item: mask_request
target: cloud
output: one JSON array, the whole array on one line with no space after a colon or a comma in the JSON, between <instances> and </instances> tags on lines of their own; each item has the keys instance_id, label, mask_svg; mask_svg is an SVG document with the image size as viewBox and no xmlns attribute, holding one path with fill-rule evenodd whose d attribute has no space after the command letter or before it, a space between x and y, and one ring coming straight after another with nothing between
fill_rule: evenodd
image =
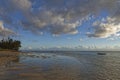
<instances>
[{"instance_id":1,"label":"cloud","mask_svg":"<svg viewBox=\"0 0 120 80\"><path fill-rule=\"evenodd\" d=\"M82 37L81 39L80 37L79 41L83 41Z\"/></svg>"},{"instance_id":2,"label":"cloud","mask_svg":"<svg viewBox=\"0 0 120 80\"><path fill-rule=\"evenodd\" d=\"M116 35L116 36L119 35L120 29L120 23L115 23L115 20L117 20L113 18L109 18L108 16L107 21L103 22L101 21L97 21L93 24L94 28L94 32L92 33L90 33L86 34L90 37L96 37L101 38L105 38Z\"/></svg>"},{"instance_id":3,"label":"cloud","mask_svg":"<svg viewBox=\"0 0 120 80\"><path fill-rule=\"evenodd\" d=\"M116 20L111 23L102 23L98 24L98 27L95 27L95 33L90 34L87 36L92 37L107 37L120 31L109 31L107 26L111 26L112 29L118 29L116 28L112 28L112 26L113 26L117 27L119 22L120 22L120 4L119 0L0 0L0 16L4 23L11 24L12 24L12 19L10 15L11 14L13 14L18 11L21 12L22 16L24 17L23 19L19 19L19 21L18 25L22 25L25 30L29 30L33 32L34 33L38 33L43 31L48 32L49 32L52 34L58 35L63 34L77 34L78 32L78 27L86 20L91 20L90 15L97 16L104 10L107 10L105 11L109 12L109 17L114 18L116 18ZM103 30L103 26L105 27ZM117 21L117 25L116 23Z\"/></svg>"},{"instance_id":4,"label":"cloud","mask_svg":"<svg viewBox=\"0 0 120 80\"><path fill-rule=\"evenodd\" d=\"M15 35L15 33L11 30L7 28L4 27L3 22L0 21L0 36L5 37L12 35Z\"/></svg>"},{"instance_id":5,"label":"cloud","mask_svg":"<svg viewBox=\"0 0 120 80\"><path fill-rule=\"evenodd\" d=\"M28 49L31 50L32 48L33 47L29 46Z\"/></svg>"},{"instance_id":6,"label":"cloud","mask_svg":"<svg viewBox=\"0 0 120 80\"><path fill-rule=\"evenodd\" d=\"M26 10L29 10L31 8L32 4L30 1L31 0L18 0L20 1L16 0L11 0L11 3L15 6L17 6L14 8L18 9L18 8L26 12Z\"/></svg>"}]
</instances>

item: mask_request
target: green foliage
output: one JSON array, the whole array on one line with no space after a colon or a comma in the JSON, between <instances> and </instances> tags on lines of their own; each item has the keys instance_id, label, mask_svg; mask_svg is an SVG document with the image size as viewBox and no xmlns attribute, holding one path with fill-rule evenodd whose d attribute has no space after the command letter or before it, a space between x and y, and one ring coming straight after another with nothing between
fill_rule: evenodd
<instances>
[{"instance_id":1,"label":"green foliage","mask_svg":"<svg viewBox=\"0 0 120 80\"><path fill-rule=\"evenodd\" d=\"M17 40L14 40L10 38L6 39L2 39L0 42L0 49L4 49L13 50L17 50L18 51L21 46L21 42Z\"/></svg>"}]
</instances>

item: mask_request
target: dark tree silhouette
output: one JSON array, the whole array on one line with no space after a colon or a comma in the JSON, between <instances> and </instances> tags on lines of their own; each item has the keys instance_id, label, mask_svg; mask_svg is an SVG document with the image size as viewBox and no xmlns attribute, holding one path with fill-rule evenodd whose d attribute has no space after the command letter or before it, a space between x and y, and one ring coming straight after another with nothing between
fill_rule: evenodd
<instances>
[{"instance_id":1,"label":"dark tree silhouette","mask_svg":"<svg viewBox=\"0 0 120 80\"><path fill-rule=\"evenodd\" d=\"M0 49L3 49L14 50L18 51L21 46L21 42L17 40L14 40L10 38L6 39L2 39L0 42Z\"/></svg>"}]
</instances>

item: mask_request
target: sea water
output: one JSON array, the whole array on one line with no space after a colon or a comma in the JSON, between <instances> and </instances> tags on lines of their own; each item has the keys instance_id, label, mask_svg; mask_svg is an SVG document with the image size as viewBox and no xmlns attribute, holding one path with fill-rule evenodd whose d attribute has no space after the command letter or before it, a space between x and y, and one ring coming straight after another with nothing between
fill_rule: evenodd
<instances>
[{"instance_id":1,"label":"sea water","mask_svg":"<svg viewBox=\"0 0 120 80\"><path fill-rule=\"evenodd\" d=\"M17 56L0 56L0 80L120 80L120 52L115 52L111 51L107 52L101 52L106 54L104 55L98 55L98 52L96 51L66 51L42 52L36 51L38 52L31 52L21 53Z\"/></svg>"}]
</instances>

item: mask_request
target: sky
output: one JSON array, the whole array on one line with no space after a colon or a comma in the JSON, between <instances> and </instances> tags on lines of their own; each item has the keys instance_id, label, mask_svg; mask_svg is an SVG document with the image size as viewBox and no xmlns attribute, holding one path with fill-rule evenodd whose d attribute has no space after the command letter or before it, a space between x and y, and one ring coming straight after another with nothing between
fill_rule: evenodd
<instances>
[{"instance_id":1,"label":"sky","mask_svg":"<svg viewBox=\"0 0 120 80\"><path fill-rule=\"evenodd\" d=\"M93 50L119 50L120 46L120 0L0 0L0 39L10 37L20 40L22 44L21 50L76 50L84 51Z\"/></svg>"}]
</instances>

